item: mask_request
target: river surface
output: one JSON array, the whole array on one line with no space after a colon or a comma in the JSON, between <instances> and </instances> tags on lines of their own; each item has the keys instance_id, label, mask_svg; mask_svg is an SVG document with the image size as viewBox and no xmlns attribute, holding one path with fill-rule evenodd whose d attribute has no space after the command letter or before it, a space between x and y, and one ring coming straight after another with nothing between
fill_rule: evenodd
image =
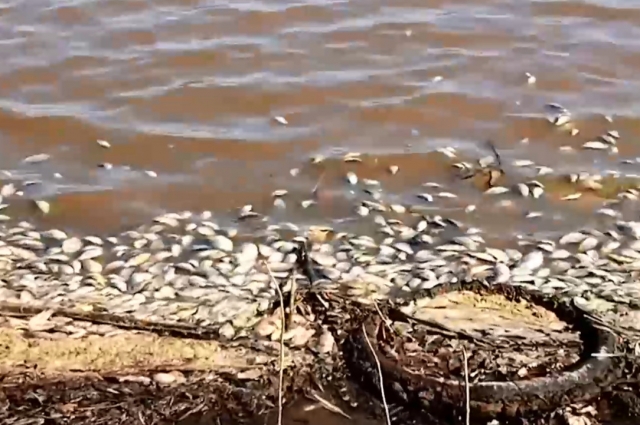
<instances>
[{"instance_id":1,"label":"river surface","mask_svg":"<svg viewBox=\"0 0 640 425\"><path fill-rule=\"evenodd\" d=\"M167 211L210 210L220 217L234 218L239 207L250 203L261 213L302 224L342 222L354 217L353 204L360 192L344 182L346 171L381 181L386 201L414 205L425 182L438 182L459 198L435 200L431 211L464 218L500 239L519 231L554 232L595 220L592 211L602 203L592 197L562 202L550 195L534 201L505 195L514 202L506 206L451 174L451 160L437 150L453 146L461 158L475 160L491 153L484 140L493 138L513 184L535 177L535 167L513 168L511 162L527 158L557 174L585 171L640 174L640 164L632 161L640 154L640 2L628 0L543 1L467 0L350 0L271 0L267 1L177 0L66 1L18 0L0 2L0 167L2 180L39 181L25 190L25 197L48 199L53 211L44 218L27 203L10 207L10 215L83 232L103 233L121 230ZM546 103L556 102L569 109L580 133L575 136L550 124ZM619 154L581 150L581 145L610 129L620 132ZM300 206L320 179L322 189L319 204L306 209ZM272 190L288 189L285 208L273 207ZM363 153L363 163L343 163L341 157L351 151ZM36 154L50 154L48 161L33 164L22 160ZM319 154L330 159L315 166L308 159ZM545 213L536 220L524 217L529 210ZM463 211L470 203L479 207L472 215ZM112 148L99 147L97 140L108 140ZM394 176L387 170L392 164L400 168ZM574 146L575 152L561 151L560 146Z\"/></svg>"}]
</instances>

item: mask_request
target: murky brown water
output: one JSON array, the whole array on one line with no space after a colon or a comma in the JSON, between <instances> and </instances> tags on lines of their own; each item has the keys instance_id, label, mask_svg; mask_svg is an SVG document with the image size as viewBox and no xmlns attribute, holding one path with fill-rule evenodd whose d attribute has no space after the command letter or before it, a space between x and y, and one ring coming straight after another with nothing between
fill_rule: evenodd
<instances>
[{"instance_id":1,"label":"murky brown water","mask_svg":"<svg viewBox=\"0 0 640 425\"><path fill-rule=\"evenodd\" d=\"M451 145L469 159L489 154L483 140L493 137L506 163L526 158L561 172L614 170L640 174L640 165L619 165L620 159L640 155L637 137L640 85L640 3L629 0L542 1L523 2L502 0L432 1L311 0L71 1L16 0L0 3L0 168L12 171L15 178L42 180L43 184L29 187L27 197L50 197L54 210L45 223L94 232L114 231L168 210L211 210L230 218L236 208L251 202L260 212L272 214L271 190L289 188L288 209L274 212L277 218L305 223L350 218L352 194L341 178L348 169L383 182L387 199L415 204L423 182L438 181L461 198L434 202L434 210L461 217L465 205L478 203L478 211L467 220L500 236L514 231L557 230L577 221L592 222L593 199L557 203L554 199L518 200L513 208L495 208L496 198L485 197L474 187L451 177L449 160L434 150ZM618 157L599 152L559 153L560 145L578 146L611 128L621 133ZM542 106L555 101L570 109L581 133L574 137L551 126ZM348 150L366 153L365 163L344 165L337 159L319 167L309 164L308 157L317 154L339 157ZM326 193L319 206L305 211L298 206L317 182L323 167L329 169L322 183ZM23 157L43 152L53 156L44 164L24 164ZM534 170L509 168L511 183L531 177ZM526 210L546 211L545 217L534 221L522 218ZM28 217L32 212L18 204L11 214ZM97 139L106 139L114 146L107 151L96 144ZM398 164L400 172L392 177L385 168ZM534 85L527 84L527 71L538 78ZM97 167L104 161L115 165L111 170ZM291 168L302 168L299 177L290 176ZM277 115L286 118L287 126L276 121ZM155 170L157 178L146 175L145 170ZM602 114L614 116L611 124Z\"/></svg>"}]
</instances>

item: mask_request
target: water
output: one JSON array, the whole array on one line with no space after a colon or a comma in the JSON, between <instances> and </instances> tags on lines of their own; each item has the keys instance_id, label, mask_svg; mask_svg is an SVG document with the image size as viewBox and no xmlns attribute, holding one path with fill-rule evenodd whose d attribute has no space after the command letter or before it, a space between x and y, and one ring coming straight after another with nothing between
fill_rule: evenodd
<instances>
[{"instance_id":1,"label":"water","mask_svg":"<svg viewBox=\"0 0 640 425\"><path fill-rule=\"evenodd\" d=\"M506 163L525 158L553 168L557 173L612 170L640 174L640 165L621 165L618 160L640 156L637 135L640 92L640 6L631 1L546 1L454 0L340 1L307 0L231 1L74 1L14 0L0 5L0 168L12 171L14 179L39 179L44 184L28 188L27 197L48 197L54 208L50 217L38 219L30 208L17 206L14 214L73 230L99 233L120 230L167 210L212 210L220 216L231 216L238 207L250 203L263 213L272 213L271 190L284 187L291 191L287 210L278 212L278 218L308 223L353 217L349 190L341 180L346 169L381 180L391 200L411 203L425 181L439 181L462 199L436 203L433 210L463 217L462 207L473 202L481 207L469 220L499 238L517 231L557 231L591 218L601 200L586 196L575 202L517 200L496 219L495 199L488 200L477 189L452 177L448 160L434 150L453 145L465 158L474 159L489 154L484 139L494 138ZM314 210L294 207L309 194L323 171L309 164L308 157L317 154L339 157L348 150L366 153L365 163L346 166L337 160L327 162L323 186L328 194ZM560 145L578 146L612 128L622 133L617 157L598 152L559 153ZM570 109L581 133L574 137L549 125L543 105L555 101ZM23 164L24 156L47 152L53 158L44 164ZM512 169L510 184L531 177L531 169ZM533 223L522 217L525 210L542 210L546 217ZM97 139L109 140L113 147L107 151L96 144ZM389 176L387 165L399 165L397 176ZM536 84L528 84L526 72L536 76ZM291 168L302 168L297 178L290 177ZM109 170L97 167L106 162L115 165ZM286 126L275 119L285 117Z\"/></svg>"}]
</instances>

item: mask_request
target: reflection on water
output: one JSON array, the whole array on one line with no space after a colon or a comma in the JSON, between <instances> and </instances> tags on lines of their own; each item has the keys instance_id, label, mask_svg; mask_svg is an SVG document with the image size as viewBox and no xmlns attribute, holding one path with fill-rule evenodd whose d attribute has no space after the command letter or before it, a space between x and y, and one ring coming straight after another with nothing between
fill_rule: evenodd
<instances>
[{"instance_id":1,"label":"reflection on water","mask_svg":"<svg viewBox=\"0 0 640 425\"><path fill-rule=\"evenodd\" d=\"M211 209L226 216L247 202L264 212L301 222L347 218L353 214L348 200L354 196L342 181L345 168L381 181L391 202L415 203L422 183L436 180L460 196L456 202L435 201L433 210L461 216L467 204L478 204L477 213L469 220L499 237L517 231L556 231L575 221L591 220L592 203L518 200L504 212L509 225L495 224L496 202L451 177L449 159L434 151L452 145L465 159L488 155L483 140L494 137L506 163L525 158L560 173L575 171L640 173L639 164L620 165L620 158L634 158L640 154L635 138L639 97L640 4L610 0L517 2L498 0L363 1L221 1L75 1L17 0L0 5L0 168L11 171L11 178L43 181L26 195L52 197L54 210L44 223L93 232L114 231L166 210ZM323 187L330 196L308 211L298 207L317 182L322 169L307 162L312 154L338 157L349 150L367 154L364 164L328 163ZM555 101L570 109L580 133L574 137L551 126L542 106ZM582 143L613 127L621 133L618 156L579 150ZM271 190L284 187L291 191L285 211L272 211ZM535 167L510 169L513 182L535 177ZM39 152L52 155L47 163L24 164L22 158ZM523 218L528 209L547 213L535 224ZM34 211L18 205L12 215L31 215ZM109 140L113 148L103 149L94 142L99 139ZM573 153L559 153L562 144L579 148ZM401 167L397 176L388 175L389 164ZM302 168L296 179L289 174L291 168ZM528 84L527 72L536 76L536 84ZM613 123L606 122L602 114L612 115Z\"/></svg>"}]
</instances>

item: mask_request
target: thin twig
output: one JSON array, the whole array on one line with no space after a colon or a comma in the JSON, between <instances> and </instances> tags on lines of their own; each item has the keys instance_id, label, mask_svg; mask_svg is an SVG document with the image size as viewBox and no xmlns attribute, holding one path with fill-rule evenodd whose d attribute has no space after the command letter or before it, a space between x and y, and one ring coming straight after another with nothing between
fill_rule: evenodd
<instances>
[{"instance_id":1,"label":"thin twig","mask_svg":"<svg viewBox=\"0 0 640 425\"><path fill-rule=\"evenodd\" d=\"M341 409L335 405L323 398L314 391L312 391L311 395L319 402L321 406L330 411L334 413L336 413L346 418L346 419L350 419L352 418Z\"/></svg>"},{"instance_id":2,"label":"thin twig","mask_svg":"<svg viewBox=\"0 0 640 425\"><path fill-rule=\"evenodd\" d=\"M502 163L501 158L493 142L494 141L488 140L487 143L490 148L491 149L498 166L498 167L502 167Z\"/></svg>"},{"instance_id":3,"label":"thin twig","mask_svg":"<svg viewBox=\"0 0 640 425\"><path fill-rule=\"evenodd\" d=\"M591 356L597 358L604 358L623 357L627 355L624 353L603 353L599 352L601 353L592 353Z\"/></svg>"},{"instance_id":4,"label":"thin twig","mask_svg":"<svg viewBox=\"0 0 640 425\"><path fill-rule=\"evenodd\" d=\"M387 425L391 425L391 421L389 409L386 398L383 381L382 370L379 360L373 347L367 335L366 330L363 323L362 328L363 334L368 346L371 351L373 356L376 363L380 384L381 396L386 417L386 421Z\"/></svg>"},{"instance_id":5,"label":"thin twig","mask_svg":"<svg viewBox=\"0 0 640 425\"><path fill-rule=\"evenodd\" d=\"M464 362L465 386L465 401L466 405L465 416L465 424L468 425L470 424L470 394L469 383L468 362L468 358L467 353L464 347L462 347Z\"/></svg>"},{"instance_id":6,"label":"thin twig","mask_svg":"<svg viewBox=\"0 0 640 425\"><path fill-rule=\"evenodd\" d=\"M312 193L314 196L316 195L320 185L326 173L326 170L323 170L318 179L312 191Z\"/></svg>"},{"instance_id":7,"label":"thin twig","mask_svg":"<svg viewBox=\"0 0 640 425\"><path fill-rule=\"evenodd\" d=\"M278 425L282 425L283 407L283 385L284 363L284 337L286 322L284 300L281 289L278 283L272 273L267 262L264 261L265 266L272 282L277 292L280 301L281 317L280 349L279 364L279 373L278 396Z\"/></svg>"},{"instance_id":8,"label":"thin twig","mask_svg":"<svg viewBox=\"0 0 640 425\"><path fill-rule=\"evenodd\" d=\"M383 314L378 305L375 301L375 299L373 303L376 310L382 320L388 325L389 325L393 322L390 319Z\"/></svg>"}]
</instances>

